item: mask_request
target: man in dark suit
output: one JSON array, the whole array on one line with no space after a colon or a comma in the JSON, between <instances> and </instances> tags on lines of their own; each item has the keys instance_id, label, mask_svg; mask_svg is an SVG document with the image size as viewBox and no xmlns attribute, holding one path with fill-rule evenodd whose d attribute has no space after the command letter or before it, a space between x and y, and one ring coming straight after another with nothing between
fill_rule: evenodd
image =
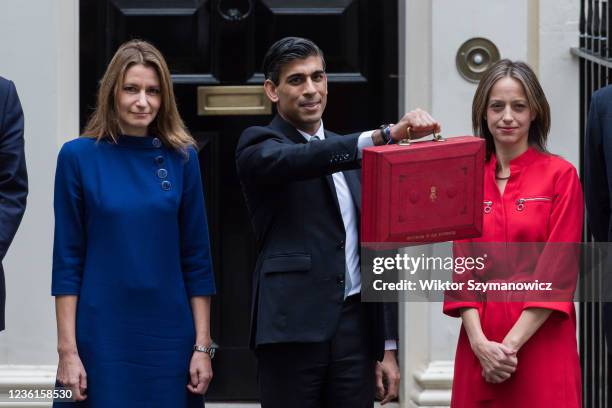
<instances>
[{"instance_id":1,"label":"man in dark suit","mask_svg":"<svg viewBox=\"0 0 612 408\"><path fill-rule=\"evenodd\" d=\"M612 175L612 86L606 86L593 93L588 118L584 146L584 189L588 223L595 241L601 243L612 242L612 221L611 217ZM609 300L612 295L612 255L603 245L597 245L605 254L603 268L603 300L608 302L604 303L603 323L609 350L612 350L612 304Z\"/></svg>"},{"instance_id":2,"label":"man in dark suit","mask_svg":"<svg viewBox=\"0 0 612 408\"><path fill-rule=\"evenodd\" d=\"M268 51L263 62L266 79L264 85L267 96L277 107L278 114L268 126L247 128L242 134L236 152L237 167L259 247L259 254L254 274L251 339L258 361L259 385L263 407L372 407L375 385L384 403L397 396L399 379L395 347L397 317L384 312L381 304L361 302L358 226L361 199L360 168L361 148L406 138L409 125L419 136L439 126L426 112L419 110L408 113L395 125L385 125L379 130L343 136L324 130L321 118L327 101L327 80L323 55L320 49L309 40L291 37L277 41Z\"/></svg>"},{"instance_id":3,"label":"man in dark suit","mask_svg":"<svg viewBox=\"0 0 612 408\"><path fill-rule=\"evenodd\" d=\"M24 120L21 105L14 84L10 81L0 77L0 330L4 330L5 326L4 312L5 308L5 291L4 274L1 262L4 258L21 221L25 208L28 189L24 150Z\"/></svg>"}]
</instances>

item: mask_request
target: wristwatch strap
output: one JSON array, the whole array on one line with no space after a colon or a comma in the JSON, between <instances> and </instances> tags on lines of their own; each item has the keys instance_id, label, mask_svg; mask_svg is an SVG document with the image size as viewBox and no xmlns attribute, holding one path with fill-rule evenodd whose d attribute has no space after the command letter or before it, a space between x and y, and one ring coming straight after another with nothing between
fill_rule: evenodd
<instances>
[{"instance_id":1,"label":"wristwatch strap","mask_svg":"<svg viewBox=\"0 0 612 408\"><path fill-rule=\"evenodd\" d=\"M216 348L214 345L208 346L195 344L193 347L193 351L201 352L205 353L209 355L211 359L214 358Z\"/></svg>"}]
</instances>

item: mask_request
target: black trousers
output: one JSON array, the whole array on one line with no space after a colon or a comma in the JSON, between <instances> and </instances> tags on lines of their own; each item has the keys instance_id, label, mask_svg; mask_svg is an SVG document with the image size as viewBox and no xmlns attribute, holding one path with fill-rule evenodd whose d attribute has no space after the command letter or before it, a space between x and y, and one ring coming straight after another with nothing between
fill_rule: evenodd
<instances>
[{"instance_id":1,"label":"black trousers","mask_svg":"<svg viewBox=\"0 0 612 408\"><path fill-rule=\"evenodd\" d=\"M318 343L285 343L262 345L255 350L258 360L258 377L262 408L310 408L345 407L349 408L372 407L374 399L374 372L375 364L368 337L366 316L358 294L345 299L339 324L334 337L329 341Z\"/></svg>"}]
</instances>

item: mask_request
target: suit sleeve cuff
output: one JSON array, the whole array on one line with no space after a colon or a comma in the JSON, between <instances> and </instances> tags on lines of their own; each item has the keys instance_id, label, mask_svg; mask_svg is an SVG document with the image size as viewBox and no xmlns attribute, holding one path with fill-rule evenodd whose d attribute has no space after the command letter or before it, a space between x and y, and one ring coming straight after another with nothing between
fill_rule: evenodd
<instances>
[{"instance_id":1,"label":"suit sleeve cuff","mask_svg":"<svg viewBox=\"0 0 612 408\"><path fill-rule=\"evenodd\" d=\"M374 131L375 130L369 130L371 131L366 131L360 134L358 141L357 148L358 146L358 158L361 159L362 157L362 149L366 147L370 147L374 146L373 140L372 139L372 135Z\"/></svg>"},{"instance_id":2,"label":"suit sleeve cuff","mask_svg":"<svg viewBox=\"0 0 612 408\"><path fill-rule=\"evenodd\" d=\"M384 344L385 351L390 350L397 350L397 340L385 340L385 346Z\"/></svg>"}]
</instances>

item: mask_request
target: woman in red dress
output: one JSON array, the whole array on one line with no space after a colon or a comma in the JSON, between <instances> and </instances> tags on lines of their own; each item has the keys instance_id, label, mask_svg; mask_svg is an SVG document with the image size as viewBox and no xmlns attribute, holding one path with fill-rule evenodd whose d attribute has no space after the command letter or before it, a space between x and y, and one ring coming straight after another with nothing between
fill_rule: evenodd
<instances>
[{"instance_id":1,"label":"woman in red dress","mask_svg":"<svg viewBox=\"0 0 612 408\"><path fill-rule=\"evenodd\" d=\"M549 104L533 71L525 63L500 60L481 79L473 101L472 118L474 133L486 140L487 158L485 169L483 236L467 242L471 245L480 242L493 243L542 243L550 258L564 258L581 239L583 216L583 200L581 187L575 168L565 160L546 151L545 146L550 124ZM556 408L581 407L581 377L576 338L576 316L572 301L548 301L532 296L518 301L494 302L481 299L446 299L443 313L463 319L456 353L451 408L487 407ZM529 246L525 245L517 257L518 263L535 265L550 272L558 273L559 269L528 255ZM513 266L508 268L513 275L521 272ZM464 244L456 243L456 250Z\"/></svg>"}]
</instances>

